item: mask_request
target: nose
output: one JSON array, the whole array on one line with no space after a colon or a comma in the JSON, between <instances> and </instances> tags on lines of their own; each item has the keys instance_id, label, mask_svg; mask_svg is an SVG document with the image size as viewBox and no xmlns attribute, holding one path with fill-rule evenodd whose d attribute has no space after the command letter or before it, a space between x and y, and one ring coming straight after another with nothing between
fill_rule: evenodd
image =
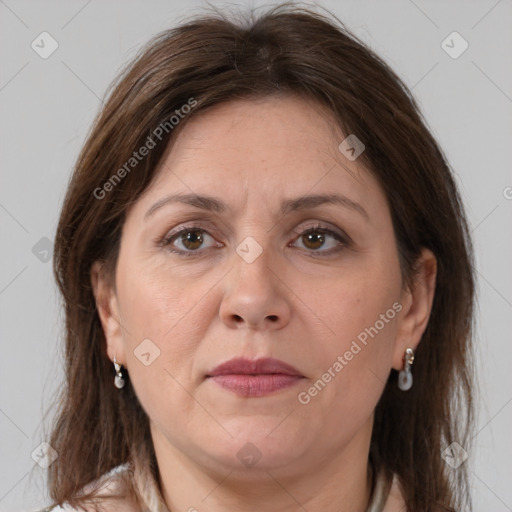
<instances>
[{"instance_id":1,"label":"nose","mask_svg":"<svg viewBox=\"0 0 512 512\"><path fill-rule=\"evenodd\" d=\"M290 293L288 288L278 275L277 269L272 269L269 260L268 250L266 250L254 261L248 263L236 254L234 256L234 262L235 268L228 274L223 298L220 307L220 317L224 324L233 329L274 330L281 329L289 323L291 315L291 310L289 298Z\"/></svg>"}]
</instances>

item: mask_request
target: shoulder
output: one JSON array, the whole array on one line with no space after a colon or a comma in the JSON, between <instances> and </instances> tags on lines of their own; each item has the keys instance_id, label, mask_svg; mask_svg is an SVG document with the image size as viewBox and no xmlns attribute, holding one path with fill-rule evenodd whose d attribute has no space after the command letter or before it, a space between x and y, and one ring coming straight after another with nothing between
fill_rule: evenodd
<instances>
[{"instance_id":1,"label":"shoulder","mask_svg":"<svg viewBox=\"0 0 512 512\"><path fill-rule=\"evenodd\" d=\"M94 490L94 495L97 499L98 511L105 512L132 512L137 510L133 502L128 495L126 483L126 477L131 465L127 463L116 467L103 475L100 479L85 486L84 491L87 492ZM37 512L96 512L96 507L92 505L86 506L82 508L73 508L67 502L60 505L51 506Z\"/></svg>"},{"instance_id":2,"label":"shoulder","mask_svg":"<svg viewBox=\"0 0 512 512\"><path fill-rule=\"evenodd\" d=\"M401 488L399 484L399 480L396 473L393 478L385 504L382 512L400 512L406 510L406 505Z\"/></svg>"},{"instance_id":3,"label":"shoulder","mask_svg":"<svg viewBox=\"0 0 512 512\"><path fill-rule=\"evenodd\" d=\"M65 502L62 506L58 505L52 506L36 511L37 512L84 512L71 507L66 503Z\"/></svg>"},{"instance_id":4,"label":"shoulder","mask_svg":"<svg viewBox=\"0 0 512 512\"><path fill-rule=\"evenodd\" d=\"M139 510L133 502L126 500L116 500L115 503L111 501L102 503L100 498L99 507L87 506L79 509L71 507L67 504L59 505L38 511L39 512L139 512Z\"/></svg>"}]
</instances>

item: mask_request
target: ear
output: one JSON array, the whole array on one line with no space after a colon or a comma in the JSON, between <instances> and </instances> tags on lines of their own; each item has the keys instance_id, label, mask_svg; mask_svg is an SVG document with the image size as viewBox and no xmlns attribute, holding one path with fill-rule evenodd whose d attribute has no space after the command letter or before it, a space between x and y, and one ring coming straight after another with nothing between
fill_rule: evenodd
<instances>
[{"instance_id":1,"label":"ear","mask_svg":"<svg viewBox=\"0 0 512 512\"><path fill-rule=\"evenodd\" d=\"M430 316L435 291L437 271L437 261L433 253L424 247L417 261L417 271L413 277L412 286L403 291L401 299L402 309L397 328L393 358L393 369L402 370L405 351L408 347L416 349L427 326Z\"/></svg>"},{"instance_id":2,"label":"ear","mask_svg":"<svg viewBox=\"0 0 512 512\"><path fill-rule=\"evenodd\" d=\"M91 272L91 282L95 299L96 305L106 341L108 357L113 361L115 356L116 360L119 364L126 365L126 360L123 341L121 324L119 318L119 308L116 295L112 281L112 277L108 275L105 269L105 263L101 261L97 261L92 265Z\"/></svg>"}]
</instances>

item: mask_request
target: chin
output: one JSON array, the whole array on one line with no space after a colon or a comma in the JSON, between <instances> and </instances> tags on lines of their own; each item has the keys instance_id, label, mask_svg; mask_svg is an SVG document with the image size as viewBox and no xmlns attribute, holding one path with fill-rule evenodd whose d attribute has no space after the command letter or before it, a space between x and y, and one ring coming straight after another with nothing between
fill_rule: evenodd
<instances>
[{"instance_id":1,"label":"chin","mask_svg":"<svg viewBox=\"0 0 512 512\"><path fill-rule=\"evenodd\" d=\"M238 418L220 422L233 437L231 437L221 428L211 431L212 437L206 444L204 436L200 441L198 447L206 453L208 458L232 471L253 474L255 470L271 471L296 463L298 459L307 452L308 440L303 428L298 430L292 422L285 428L282 423L283 417L263 417Z\"/></svg>"}]
</instances>

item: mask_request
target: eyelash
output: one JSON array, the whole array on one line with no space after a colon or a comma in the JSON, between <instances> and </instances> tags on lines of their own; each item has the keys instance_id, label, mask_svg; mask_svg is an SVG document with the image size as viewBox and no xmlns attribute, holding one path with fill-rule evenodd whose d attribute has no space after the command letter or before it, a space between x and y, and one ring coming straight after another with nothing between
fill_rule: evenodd
<instances>
[{"instance_id":1,"label":"eyelash","mask_svg":"<svg viewBox=\"0 0 512 512\"><path fill-rule=\"evenodd\" d=\"M329 256L341 250L350 246L351 242L350 238L346 235L342 235L320 225L316 225L301 231L294 231L297 235L297 239L310 233L318 233L331 236L340 244L332 249L321 251L322 250L303 249L317 256ZM158 247L167 247L170 252L187 257L200 256L203 251L201 249L185 251L172 247L172 241L178 238L183 234L195 231L202 233L206 233L211 236L208 231L195 224L184 226L178 231L169 233L162 238L157 240Z\"/></svg>"}]
</instances>

